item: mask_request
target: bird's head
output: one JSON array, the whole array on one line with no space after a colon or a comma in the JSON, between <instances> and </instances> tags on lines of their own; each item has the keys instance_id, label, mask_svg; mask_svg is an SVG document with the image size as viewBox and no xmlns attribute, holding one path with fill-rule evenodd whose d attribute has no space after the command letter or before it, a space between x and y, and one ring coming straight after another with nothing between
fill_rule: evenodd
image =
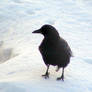
<instances>
[{"instance_id":1,"label":"bird's head","mask_svg":"<svg viewBox=\"0 0 92 92\"><path fill-rule=\"evenodd\" d=\"M40 33L44 35L45 37L49 36L47 37L52 36L59 36L58 32L57 31L53 26L49 25L44 25L39 29L32 32L33 33Z\"/></svg>"}]
</instances>

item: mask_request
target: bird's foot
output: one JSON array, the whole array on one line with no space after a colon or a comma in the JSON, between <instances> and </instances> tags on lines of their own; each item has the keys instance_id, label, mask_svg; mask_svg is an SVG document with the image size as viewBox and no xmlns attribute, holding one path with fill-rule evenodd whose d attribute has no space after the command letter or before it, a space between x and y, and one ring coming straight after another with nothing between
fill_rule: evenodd
<instances>
[{"instance_id":1,"label":"bird's foot","mask_svg":"<svg viewBox=\"0 0 92 92\"><path fill-rule=\"evenodd\" d=\"M45 72L47 73L41 76L45 78L45 79L49 78L49 74L51 73Z\"/></svg>"},{"instance_id":2,"label":"bird's foot","mask_svg":"<svg viewBox=\"0 0 92 92\"><path fill-rule=\"evenodd\" d=\"M62 74L62 76L57 78L57 80L61 80L61 78L63 82L64 80L64 76Z\"/></svg>"}]
</instances>

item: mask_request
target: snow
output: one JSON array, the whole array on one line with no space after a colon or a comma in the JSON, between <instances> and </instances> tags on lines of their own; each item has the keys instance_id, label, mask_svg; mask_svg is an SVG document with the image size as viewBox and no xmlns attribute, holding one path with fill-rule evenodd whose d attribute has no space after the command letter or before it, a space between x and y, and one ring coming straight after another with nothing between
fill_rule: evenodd
<instances>
[{"instance_id":1,"label":"snow","mask_svg":"<svg viewBox=\"0 0 92 92\"><path fill-rule=\"evenodd\" d=\"M85 92L92 92L92 50L91 52L92 46L92 11L92 1L90 0L0 0L0 92ZM56 67L51 66L50 69L50 78L46 80L40 76L46 71L46 67L38 50L38 47L44 37L41 35L36 35L32 34L32 31L41 27L44 24L50 24L56 27L61 37L63 37L69 44L73 51L74 55L75 56L71 58L71 62L69 65L65 70L65 81L56 81L56 78L60 76L61 74L61 69L58 73L56 72L55 71Z\"/></svg>"}]
</instances>

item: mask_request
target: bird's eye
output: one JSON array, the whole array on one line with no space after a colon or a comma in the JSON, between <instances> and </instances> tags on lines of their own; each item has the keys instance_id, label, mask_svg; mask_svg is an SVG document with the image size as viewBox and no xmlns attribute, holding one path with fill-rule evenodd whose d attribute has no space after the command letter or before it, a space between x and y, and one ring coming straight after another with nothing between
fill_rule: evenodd
<instances>
[{"instance_id":1,"label":"bird's eye","mask_svg":"<svg viewBox=\"0 0 92 92\"><path fill-rule=\"evenodd\" d=\"M42 34L46 35L47 33L48 35L48 29L46 29L42 28L41 32L42 30Z\"/></svg>"}]
</instances>

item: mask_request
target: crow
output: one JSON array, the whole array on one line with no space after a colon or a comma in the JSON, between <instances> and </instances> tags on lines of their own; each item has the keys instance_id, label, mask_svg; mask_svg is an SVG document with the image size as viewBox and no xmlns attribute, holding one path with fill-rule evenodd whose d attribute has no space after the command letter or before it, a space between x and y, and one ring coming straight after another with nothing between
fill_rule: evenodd
<instances>
[{"instance_id":1,"label":"crow","mask_svg":"<svg viewBox=\"0 0 92 92\"><path fill-rule=\"evenodd\" d=\"M39 29L32 32L33 33L41 33L44 37L43 41L42 42L39 47L39 50L42 56L43 60L47 67L46 73L43 75L42 76L46 77L44 78L49 78L49 71L48 73L49 67L50 65L57 66L57 70L55 71L58 71L61 67L62 69L62 74L61 76L57 78L57 80L61 80L61 78L64 82L64 68L68 65L70 61L70 57L74 56L72 54L72 52L68 44L64 39L60 37L58 32L57 32L56 28L51 25L47 24L46 24L44 25Z\"/></svg>"}]
</instances>

